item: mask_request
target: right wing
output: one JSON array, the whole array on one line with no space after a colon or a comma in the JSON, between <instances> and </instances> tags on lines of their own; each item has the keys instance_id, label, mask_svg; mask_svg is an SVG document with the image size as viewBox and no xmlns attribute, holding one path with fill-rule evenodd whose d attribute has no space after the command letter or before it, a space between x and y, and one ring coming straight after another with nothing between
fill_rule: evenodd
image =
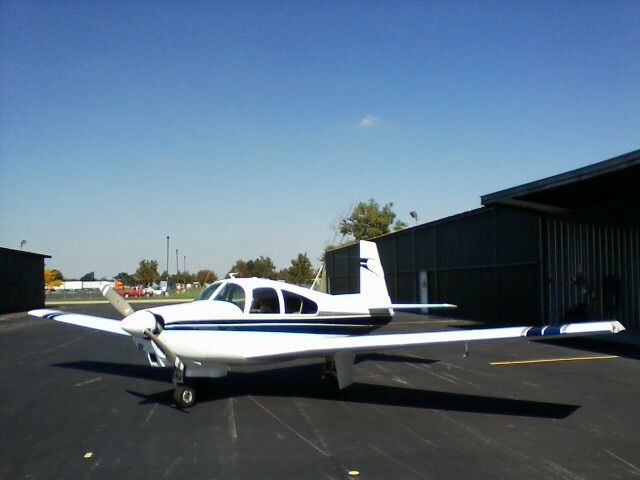
<instances>
[{"instance_id":1,"label":"right wing","mask_svg":"<svg viewBox=\"0 0 640 480\"><path fill-rule=\"evenodd\" d=\"M89 315L68 313L63 311L45 309L38 309L27 312L30 315L84 327L111 333L129 336L131 335L122 329L119 320Z\"/></svg>"},{"instance_id":2,"label":"right wing","mask_svg":"<svg viewBox=\"0 0 640 480\"><path fill-rule=\"evenodd\" d=\"M403 309L407 309L430 308L457 308L457 305L445 303L441 304L393 304L390 306L394 309L402 310Z\"/></svg>"},{"instance_id":3,"label":"right wing","mask_svg":"<svg viewBox=\"0 0 640 480\"><path fill-rule=\"evenodd\" d=\"M383 350L405 348L440 343L517 338L530 339L540 337L547 338L568 335L575 335L601 333L617 333L626 329L618 321L601 321L597 322L573 323L556 326L532 327L525 326L485 329L459 330L452 331L398 334L366 335L327 338L306 342L302 344L292 344L287 348L278 347L274 348L265 347L262 351L248 353L245 359L258 361L265 360L274 360L315 356L327 356L342 352L360 353L365 352L378 352Z\"/></svg>"}]
</instances>

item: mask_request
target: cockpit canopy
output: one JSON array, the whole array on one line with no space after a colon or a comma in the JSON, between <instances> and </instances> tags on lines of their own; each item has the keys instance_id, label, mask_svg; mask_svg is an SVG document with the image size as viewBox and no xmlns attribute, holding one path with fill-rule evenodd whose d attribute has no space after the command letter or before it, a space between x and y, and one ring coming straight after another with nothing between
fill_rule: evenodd
<instances>
[{"instance_id":1,"label":"cockpit canopy","mask_svg":"<svg viewBox=\"0 0 640 480\"><path fill-rule=\"evenodd\" d=\"M284 288L258 285L253 288L248 288L239 283L231 281L217 282L204 289L195 300L211 300L227 302L234 304L243 312L249 314L316 314L319 310L316 302L304 296Z\"/></svg>"}]
</instances>

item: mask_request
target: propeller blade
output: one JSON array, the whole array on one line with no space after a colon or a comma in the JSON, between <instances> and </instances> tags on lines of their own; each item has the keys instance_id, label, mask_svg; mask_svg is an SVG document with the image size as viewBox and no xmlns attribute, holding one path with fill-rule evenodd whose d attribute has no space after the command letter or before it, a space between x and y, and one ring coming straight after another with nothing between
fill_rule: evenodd
<instances>
[{"instance_id":1,"label":"propeller blade","mask_svg":"<svg viewBox=\"0 0 640 480\"><path fill-rule=\"evenodd\" d=\"M103 295L120 314L124 317L131 315L134 311L130 305L117 292L111 285L105 285L101 291Z\"/></svg>"}]
</instances>

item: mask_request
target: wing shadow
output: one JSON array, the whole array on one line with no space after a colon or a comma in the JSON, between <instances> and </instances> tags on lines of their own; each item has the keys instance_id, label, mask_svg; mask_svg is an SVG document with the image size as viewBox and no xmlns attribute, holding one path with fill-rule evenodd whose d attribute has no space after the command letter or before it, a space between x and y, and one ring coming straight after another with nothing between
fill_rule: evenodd
<instances>
[{"instance_id":1,"label":"wing shadow","mask_svg":"<svg viewBox=\"0 0 640 480\"><path fill-rule=\"evenodd\" d=\"M249 395L284 397L299 397L315 399L333 399L345 402L442 410L555 419L564 419L581 407L577 405L511 399L499 397L415 389L396 386L356 383L336 395L325 387L320 380L322 366L316 363L307 365L283 367L253 372L231 372L227 377L218 379L197 379L195 383L199 403ZM156 369L144 366L105 362L81 361L53 365L58 367L160 381L170 381L170 372L166 369ZM145 393L126 390L130 394L140 399L140 404L161 404L173 407L172 388L150 393Z\"/></svg>"}]
</instances>

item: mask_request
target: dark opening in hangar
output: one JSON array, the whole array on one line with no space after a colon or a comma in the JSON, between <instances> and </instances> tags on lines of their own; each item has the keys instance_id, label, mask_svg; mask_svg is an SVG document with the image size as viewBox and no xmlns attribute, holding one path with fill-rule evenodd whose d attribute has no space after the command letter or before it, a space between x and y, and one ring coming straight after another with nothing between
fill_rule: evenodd
<instances>
[{"instance_id":1,"label":"dark opening in hangar","mask_svg":"<svg viewBox=\"0 0 640 480\"><path fill-rule=\"evenodd\" d=\"M460 306L452 315L499 324L550 323L600 318L616 318L628 327L640 328L640 219L637 213L640 203L640 150L569 172L483 196L481 208L376 238L391 298L397 302L450 302ZM358 292L358 259L357 244L327 252L327 271L329 291L333 293Z\"/></svg>"},{"instance_id":2,"label":"dark opening in hangar","mask_svg":"<svg viewBox=\"0 0 640 480\"><path fill-rule=\"evenodd\" d=\"M44 288L44 278L43 274L45 258L51 258L51 256L0 247L0 313L23 311L44 306L45 297Z\"/></svg>"}]
</instances>

